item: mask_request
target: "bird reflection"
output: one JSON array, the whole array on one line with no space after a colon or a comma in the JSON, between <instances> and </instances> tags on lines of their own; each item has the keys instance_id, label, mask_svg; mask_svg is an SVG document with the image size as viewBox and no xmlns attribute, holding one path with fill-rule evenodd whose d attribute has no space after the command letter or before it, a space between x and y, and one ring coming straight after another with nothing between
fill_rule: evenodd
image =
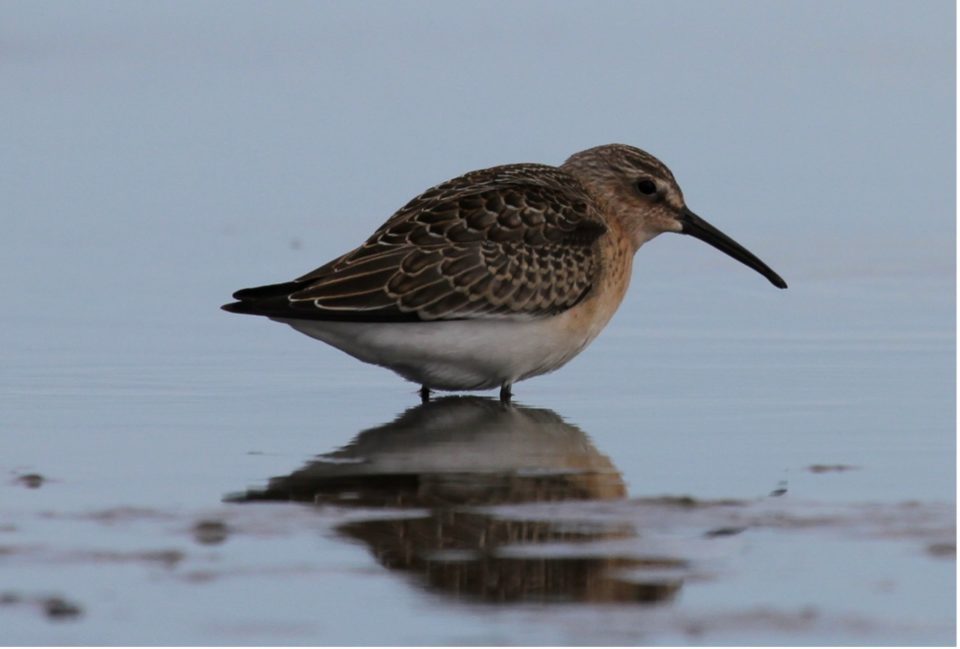
<instances>
[{"instance_id":1,"label":"bird reflection","mask_svg":"<svg viewBox=\"0 0 960 649\"><path fill-rule=\"evenodd\" d=\"M622 476L610 460L595 448L585 433L550 410L525 407L477 397L448 397L419 405L399 415L393 422L361 432L351 443L337 451L323 455L293 473L271 479L266 487L228 498L233 502L292 501L360 508L377 508L390 513L344 523L336 529L341 535L364 543L385 568L416 574L426 589L460 598L491 602L537 601L654 602L672 599L683 582L674 575L685 563L675 558L601 555L590 551L589 542L633 537L636 533L630 524L604 524L523 514L523 508L507 513L491 508L495 505L574 500L610 500L626 497Z\"/></svg>"}]
</instances>

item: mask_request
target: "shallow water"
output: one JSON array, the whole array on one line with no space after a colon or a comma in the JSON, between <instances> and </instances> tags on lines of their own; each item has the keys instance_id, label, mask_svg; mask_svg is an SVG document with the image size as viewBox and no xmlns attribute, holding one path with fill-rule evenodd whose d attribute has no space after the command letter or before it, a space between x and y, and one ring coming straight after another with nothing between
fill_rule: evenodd
<instances>
[{"instance_id":1,"label":"shallow water","mask_svg":"<svg viewBox=\"0 0 960 649\"><path fill-rule=\"evenodd\" d=\"M946 5L906 12L896 3L615 5L515 5L505 27L497 5L379 5L375 14L352 5L78 3L56 7L24 1L0 7L4 250L0 263L5 304L0 313L0 636L9 644L952 644L955 636L955 311L952 22ZM629 295L610 325L586 352L555 374L518 384L510 408L479 394L419 404L415 387L274 323L218 311L236 288L295 277L357 243L414 192L468 168L527 159L558 162L574 150L609 141L633 142L666 159L695 209L758 254L791 284L785 292L699 242L665 234L639 251ZM652 65L609 68L611 61L657 61ZM636 25L662 25L637 39ZM491 100L492 87L518 100Z\"/></svg>"},{"instance_id":2,"label":"shallow water","mask_svg":"<svg viewBox=\"0 0 960 649\"><path fill-rule=\"evenodd\" d=\"M952 336L933 325L938 304L893 283L856 286L864 322L843 336L801 318L809 287L799 286L789 303L770 291L771 311L751 328L725 326L728 301L760 302L764 295L714 295L716 317L710 337L693 333L706 297L678 284L669 291L647 291L648 303L677 301L657 327L634 326L630 306L588 353L558 374L517 385L517 403L509 408L488 397L446 397L418 406L414 387L268 322L216 314L182 325L191 337L157 326L152 348L80 350L43 357L23 346L4 351L3 405L4 518L0 534L6 640L16 643L394 643L403 644L674 643L949 643L954 631L953 441L950 403ZM22 340L66 339L52 324L15 330ZM891 296L909 296L911 311L892 309ZM880 310L902 318L875 319Z\"/></svg>"}]
</instances>

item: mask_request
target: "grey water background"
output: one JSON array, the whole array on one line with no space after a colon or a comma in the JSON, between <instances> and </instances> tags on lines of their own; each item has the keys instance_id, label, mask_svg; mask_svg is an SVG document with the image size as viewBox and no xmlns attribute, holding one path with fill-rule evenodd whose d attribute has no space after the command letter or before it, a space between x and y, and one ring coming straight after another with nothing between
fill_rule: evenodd
<instances>
[{"instance_id":1,"label":"grey water background","mask_svg":"<svg viewBox=\"0 0 960 649\"><path fill-rule=\"evenodd\" d=\"M0 594L3 643L51 644L446 644L952 644L955 636L955 9L949 2L255 3L0 3L0 286ZM665 234L640 250L627 300L600 339L562 371L515 386L518 404L555 413L586 457L603 456L622 478L625 499L493 507L494 516L598 521L637 529L636 538L544 546L544 556L583 553L674 553L684 558L683 589L664 604L522 602L497 606L420 587L416 576L381 566L375 549L335 531L341 523L381 514L330 505L222 503L224 496L261 487L416 406L415 386L267 321L224 314L217 309L238 288L294 278L357 244L407 199L434 183L475 168L520 160L560 164L572 152L606 142L634 143L664 160L676 174L690 207L758 254L791 284L784 292L699 241ZM739 530L740 523L657 510L660 497L742 502L752 527L712 543L698 541L711 526ZM83 613L52 617L34 604L52 595L75 602ZM439 466L464 452L455 437L428 447ZM197 535L199 521L222 522L231 533L219 544ZM492 466L511 466L498 441L474 452ZM47 479L35 490L19 479L32 472Z\"/></svg>"}]
</instances>

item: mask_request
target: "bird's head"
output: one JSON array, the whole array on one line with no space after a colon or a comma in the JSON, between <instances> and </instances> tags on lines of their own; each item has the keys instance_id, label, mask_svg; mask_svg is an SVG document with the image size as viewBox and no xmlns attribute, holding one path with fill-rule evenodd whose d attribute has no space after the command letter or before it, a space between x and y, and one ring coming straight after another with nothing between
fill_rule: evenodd
<instances>
[{"instance_id":1,"label":"bird's head","mask_svg":"<svg viewBox=\"0 0 960 649\"><path fill-rule=\"evenodd\" d=\"M592 196L603 204L607 212L614 215L631 236L635 249L661 233L672 232L687 234L704 241L758 272L779 288L787 288L785 281L769 267L745 248L687 208L680 188L670 170L657 158L635 147L619 144L609 144L582 151L571 156L560 168L576 177Z\"/></svg>"}]
</instances>

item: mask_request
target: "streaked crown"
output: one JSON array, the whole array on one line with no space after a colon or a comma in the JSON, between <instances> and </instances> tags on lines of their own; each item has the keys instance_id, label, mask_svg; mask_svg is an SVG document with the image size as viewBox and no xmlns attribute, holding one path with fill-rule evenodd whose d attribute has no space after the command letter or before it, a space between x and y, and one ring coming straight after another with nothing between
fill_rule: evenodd
<instances>
[{"instance_id":1,"label":"streaked crown","mask_svg":"<svg viewBox=\"0 0 960 649\"><path fill-rule=\"evenodd\" d=\"M667 166L651 154L632 146L621 144L609 144L588 149L572 155L560 168L576 177L594 198L606 206L606 211L618 215L633 239L636 247L660 233L668 231L679 232L678 214L686 207L682 193L672 173Z\"/></svg>"}]
</instances>

